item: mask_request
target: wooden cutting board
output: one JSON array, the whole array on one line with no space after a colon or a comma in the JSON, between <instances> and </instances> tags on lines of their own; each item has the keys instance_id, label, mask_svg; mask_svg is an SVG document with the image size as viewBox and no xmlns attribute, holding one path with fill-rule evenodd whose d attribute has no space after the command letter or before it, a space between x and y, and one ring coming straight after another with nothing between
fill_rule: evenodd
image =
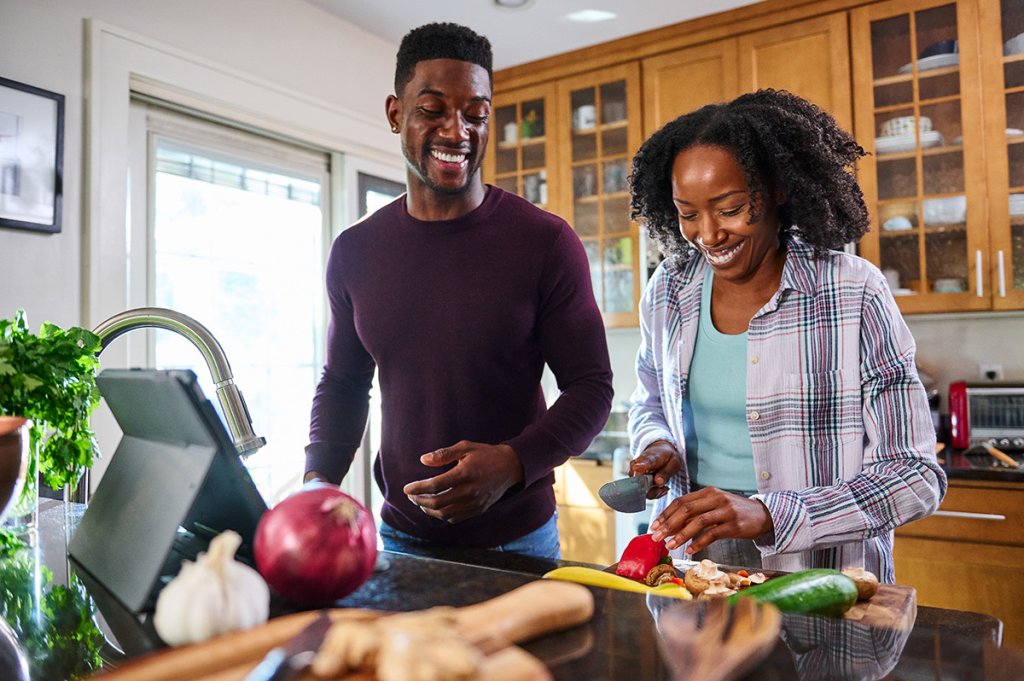
<instances>
[{"instance_id":1,"label":"wooden cutting board","mask_svg":"<svg viewBox=\"0 0 1024 681\"><path fill-rule=\"evenodd\" d=\"M463 639L470 634L477 638L472 643L483 655L477 675L490 681L539 681L551 678L547 668L536 658L512 644L524 642L589 621L594 611L593 597L587 589L579 585L537 580L480 603L455 609L455 626ZM107 681L179 681L184 678L199 681L242 681L273 648L283 645L299 633L318 616L319 611L309 611L275 618L264 625L245 631L230 633L205 642L156 652L130 661L116 669L102 672L95 677ZM334 621L369 621L385 617L392 613L355 609L328 609L328 613ZM344 677L344 681L373 681L373 674L351 674ZM314 677L308 674L301 679L312 681Z\"/></svg>"}]
</instances>

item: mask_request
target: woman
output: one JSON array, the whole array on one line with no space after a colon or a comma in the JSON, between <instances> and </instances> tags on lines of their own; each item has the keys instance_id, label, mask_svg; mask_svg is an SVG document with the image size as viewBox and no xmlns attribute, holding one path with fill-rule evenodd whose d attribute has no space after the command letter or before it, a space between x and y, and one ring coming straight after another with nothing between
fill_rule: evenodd
<instances>
[{"instance_id":1,"label":"woman","mask_svg":"<svg viewBox=\"0 0 1024 681\"><path fill-rule=\"evenodd\" d=\"M894 579L892 544L894 527L933 513L945 492L946 478L935 459L935 437L925 393L914 367L915 344L882 274L873 264L840 250L868 230L869 217L852 169L864 150L822 110L789 92L762 90L676 118L645 141L633 160L632 216L644 222L666 256L649 283L641 303L641 345L636 364L638 382L628 417L632 449L631 475L653 474L656 503L651 531L673 551L732 565L790 571L816 567L863 566L890 584Z\"/></svg>"}]
</instances>

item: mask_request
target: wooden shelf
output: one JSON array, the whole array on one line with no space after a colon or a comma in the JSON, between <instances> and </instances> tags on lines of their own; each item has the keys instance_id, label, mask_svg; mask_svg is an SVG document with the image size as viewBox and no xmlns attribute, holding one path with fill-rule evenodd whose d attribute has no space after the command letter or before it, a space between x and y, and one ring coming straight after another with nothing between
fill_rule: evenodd
<instances>
[{"instance_id":1,"label":"wooden shelf","mask_svg":"<svg viewBox=\"0 0 1024 681\"><path fill-rule=\"evenodd\" d=\"M584 136L596 134L599 131L606 131L618 129L623 129L627 128L629 122L626 118L622 120L606 123L586 129L573 129L573 136Z\"/></svg>"},{"instance_id":2,"label":"wooden shelf","mask_svg":"<svg viewBox=\"0 0 1024 681\"><path fill-rule=\"evenodd\" d=\"M875 79L872 84L877 87L908 82L913 80L913 72L903 74L899 74ZM959 72L959 65L945 67L918 71L918 79L937 77Z\"/></svg>"},{"instance_id":3,"label":"wooden shelf","mask_svg":"<svg viewBox=\"0 0 1024 681\"><path fill-rule=\"evenodd\" d=\"M501 151L509 151L514 150L523 145L523 147L544 144L546 140L546 136L537 136L539 137L522 138L513 142L507 142L503 141L497 142L497 149Z\"/></svg>"},{"instance_id":4,"label":"wooden shelf","mask_svg":"<svg viewBox=\"0 0 1024 681\"><path fill-rule=\"evenodd\" d=\"M930 156L960 152L963 152L963 144L950 145L937 146L920 149L921 156ZM916 157L918 150L916 149L912 151L887 153L883 153L875 152L879 162L912 159Z\"/></svg>"}]
</instances>

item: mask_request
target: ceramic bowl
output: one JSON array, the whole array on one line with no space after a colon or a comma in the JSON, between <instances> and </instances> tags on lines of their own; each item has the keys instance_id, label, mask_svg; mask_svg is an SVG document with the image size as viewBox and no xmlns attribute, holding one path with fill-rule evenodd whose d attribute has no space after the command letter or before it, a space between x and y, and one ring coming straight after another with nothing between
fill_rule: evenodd
<instances>
[{"instance_id":1,"label":"ceramic bowl","mask_svg":"<svg viewBox=\"0 0 1024 681\"><path fill-rule=\"evenodd\" d=\"M0 416L0 521L2 521L7 512L19 496L27 473L28 459L29 422L24 418L9 416Z\"/></svg>"},{"instance_id":2,"label":"ceramic bowl","mask_svg":"<svg viewBox=\"0 0 1024 681\"><path fill-rule=\"evenodd\" d=\"M915 134L915 122L920 129L920 133L926 133L932 131L932 123L931 119L927 117L904 116L894 118L887 121L881 126L880 133L881 137L907 136L911 136Z\"/></svg>"}]
</instances>

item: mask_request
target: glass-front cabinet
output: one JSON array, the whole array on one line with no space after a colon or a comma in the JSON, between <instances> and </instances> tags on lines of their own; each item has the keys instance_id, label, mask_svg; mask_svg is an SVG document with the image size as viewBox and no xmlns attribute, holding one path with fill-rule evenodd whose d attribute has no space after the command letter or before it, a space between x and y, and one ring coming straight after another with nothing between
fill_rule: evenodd
<instances>
[{"instance_id":1,"label":"glass-front cabinet","mask_svg":"<svg viewBox=\"0 0 1024 681\"><path fill-rule=\"evenodd\" d=\"M590 261L593 289L607 326L636 326L638 322L638 300L640 295L642 254L638 228L629 218L630 197L628 183L632 157L641 142L641 123L639 65L635 63L601 70L558 82L559 122L566 141L560 145L558 182L562 188L561 213L576 230L584 245Z\"/></svg>"},{"instance_id":2,"label":"glass-front cabinet","mask_svg":"<svg viewBox=\"0 0 1024 681\"><path fill-rule=\"evenodd\" d=\"M1024 0L990 0L981 4L980 12L982 63L982 80L985 98L989 184L989 217L994 258L993 283L993 308L998 309L1024 309Z\"/></svg>"},{"instance_id":3,"label":"glass-front cabinet","mask_svg":"<svg viewBox=\"0 0 1024 681\"><path fill-rule=\"evenodd\" d=\"M485 177L496 186L521 196L542 208L548 209L552 201L548 180L557 155L553 137L550 133L550 123L554 118L554 86L548 85L529 88L494 97L490 135L490 148L485 159Z\"/></svg>"},{"instance_id":4,"label":"glass-front cabinet","mask_svg":"<svg viewBox=\"0 0 1024 681\"><path fill-rule=\"evenodd\" d=\"M1024 55L1003 55L1004 44L1024 29L1024 0L940 2L933 0L892 0L851 11L851 36L855 97L855 122L858 141L872 154L859 163L858 174L872 217L872 231L860 242L860 253L879 265L905 313L1024 308L1024 273L1021 237L1024 219L1024 138L1016 128L1024 127Z\"/></svg>"}]
</instances>

